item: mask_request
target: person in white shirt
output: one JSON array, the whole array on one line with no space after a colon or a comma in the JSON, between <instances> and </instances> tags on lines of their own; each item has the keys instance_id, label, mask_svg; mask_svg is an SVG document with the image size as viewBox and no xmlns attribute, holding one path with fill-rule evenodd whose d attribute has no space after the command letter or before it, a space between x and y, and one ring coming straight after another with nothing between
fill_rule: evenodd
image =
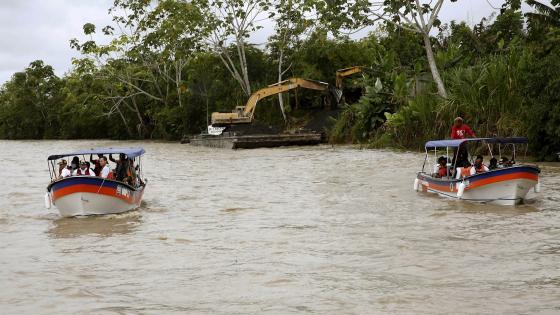
<instances>
[{"instance_id":1,"label":"person in white shirt","mask_svg":"<svg viewBox=\"0 0 560 315\"><path fill-rule=\"evenodd\" d=\"M90 168L88 166L86 161L81 161L80 164L79 168L74 171L73 176L95 176L95 175L94 171Z\"/></svg>"},{"instance_id":2,"label":"person in white shirt","mask_svg":"<svg viewBox=\"0 0 560 315\"><path fill-rule=\"evenodd\" d=\"M71 166L68 166L61 170L59 178L60 179L72 176Z\"/></svg>"},{"instance_id":3,"label":"person in white shirt","mask_svg":"<svg viewBox=\"0 0 560 315\"><path fill-rule=\"evenodd\" d=\"M478 155L475 160L475 162L473 166L471 167L470 171L470 175L473 175L489 171L488 167L483 164L483 157L480 155Z\"/></svg>"},{"instance_id":4,"label":"person in white shirt","mask_svg":"<svg viewBox=\"0 0 560 315\"><path fill-rule=\"evenodd\" d=\"M59 176L61 176L62 172L67 166L67 161L64 159L62 159L59 163L58 161L59 171Z\"/></svg>"},{"instance_id":5,"label":"person in white shirt","mask_svg":"<svg viewBox=\"0 0 560 315\"><path fill-rule=\"evenodd\" d=\"M99 158L99 163L101 167L101 170L99 176L103 178L108 178L108 177L111 172L110 168L108 164L107 159L107 158L103 156Z\"/></svg>"}]
</instances>

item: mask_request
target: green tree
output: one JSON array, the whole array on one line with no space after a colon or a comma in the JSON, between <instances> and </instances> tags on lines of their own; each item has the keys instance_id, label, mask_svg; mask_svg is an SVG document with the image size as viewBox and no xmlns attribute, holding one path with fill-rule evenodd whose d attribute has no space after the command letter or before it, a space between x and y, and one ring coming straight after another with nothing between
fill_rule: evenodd
<instances>
[{"instance_id":1,"label":"green tree","mask_svg":"<svg viewBox=\"0 0 560 315\"><path fill-rule=\"evenodd\" d=\"M263 27L257 22L261 19L264 19L270 6L270 2L266 0L192 0L198 7L204 9L207 14L206 19L206 27L212 31L208 38L209 48L219 56L227 70L237 82L247 97L252 94L251 83L249 73L249 64L247 58L247 49L248 45L247 40L251 34ZM229 49L232 45L235 49ZM235 55L231 53L235 50Z\"/></svg>"},{"instance_id":2,"label":"green tree","mask_svg":"<svg viewBox=\"0 0 560 315\"><path fill-rule=\"evenodd\" d=\"M551 27L560 27L560 0L550 0L551 6L545 4L540 1L532 0L526 0L527 4L531 6L536 9L536 12L530 12L526 14L530 22L535 22Z\"/></svg>"},{"instance_id":3,"label":"green tree","mask_svg":"<svg viewBox=\"0 0 560 315\"><path fill-rule=\"evenodd\" d=\"M436 63L430 33L434 27L438 27L441 23L438 17L439 13L446 1L442 0L423 2L419 0L414 1L406 0L386 0L381 3L380 1L357 1L353 2L341 1L333 1L318 5L317 9L323 14L323 18L335 26L335 31L343 27L348 27L353 29L371 25L379 21L383 21L414 33L418 33L422 38L427 59L430 70L437 87L438 93L442 98L447 98L448 96L445 86ZM451 0L452 3L458 0Z\"/></svg>"},{"instance_id":4,"label":"green tree","mask_svg":"<svg viewBox=\"0 0 560 315\"><path fill-rule=\"evenodd\" d=\"M57 106L61 99L60 90L62 86L62 81L55 75L52 67L44 64L42 60L37 60L30 63L28 67L22 72L15 73L10 81L6 82L0 91L0 133L2 137L15 139L20 138L29 138L38 139L55 137L58 129L59 123L57 115Z\"/></svg>"}]
</instances>

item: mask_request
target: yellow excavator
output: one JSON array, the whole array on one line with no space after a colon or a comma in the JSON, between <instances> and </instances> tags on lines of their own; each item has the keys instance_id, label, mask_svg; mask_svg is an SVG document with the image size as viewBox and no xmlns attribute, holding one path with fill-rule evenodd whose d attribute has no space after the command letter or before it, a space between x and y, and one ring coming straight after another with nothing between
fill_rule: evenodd
<instances>
[{"instance_id":1,"label":"yellow excavator","mask_svg":"<svg viewBox=\"0 0 560 315\"><path fill-rule=\"evenodd\" d=\"M258 101L269 96L274 95L298 88L302 88L320 91L325 91L329 89L328 83L300 78L293 78L274 84L273 84L259 90L251 95L245 106L237 106L235 110L231 113L213 112L211 116L211 122L213 126L218 126L240 124L247 124L252 122L254 114Z\"/></svg>"},{"instance_id":2,"label":"yellow excavator","mask_svg":"<svg viewBox=\"0 0 560 315\"><path fill-rule=\"evenodd\" d=\"M347 68L336 70L336 85L337 89L342 90L343 86L343 79L348 76L358 73L360 73L364 71L365 67L361 66L355 66Z\"/></svg>"},{"instance_id":3,"label":"yellow excavator","mask_svg":"<svg viewBox=\"0 0 560 315\"><path fill-rule=\"evenodd\" d=\"M336 71L336 90L339 93L338 98L338 104L351 104L357 102L363 93L361 88L348 88L344 89L343 86L344 78L345 78L358 73L371 72L372 69L362 66L347 67L349 68L340 69Z\"/></svg>"}]
</instances>

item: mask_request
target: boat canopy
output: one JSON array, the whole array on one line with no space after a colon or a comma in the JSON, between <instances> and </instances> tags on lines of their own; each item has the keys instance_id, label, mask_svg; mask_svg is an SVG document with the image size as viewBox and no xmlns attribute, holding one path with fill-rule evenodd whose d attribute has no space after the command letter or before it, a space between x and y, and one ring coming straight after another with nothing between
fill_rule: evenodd
<instances>
[{"instance_id":1,"label":"boat canopy","mask_svg":"<svg viewBox=\"0 0 560 315\"><path fill-rule=\"evenodd\" d=\"M57 154L49 156L47 160L54 160L69 156L89 155L94 154L118 154L122 153L126 154L128 158L134 158L142 155L146 152L143 148L139 147L133 148L103 148L91 149L73 152L69 153Z\"/></svg>"},{"instance_id":2,"label":"boat canopy","mask_svg":"<svg viewBox=\"0 0 560 315\"><path fill-rule=\"evenodd\" d=\"M496 138L473 138L459 139L439 140L435 140L426 142L425 147L426 149L430 148L447 147L458 147L462 144L468 142L481 142L501 144L523 144L528 143L528 139L525 137L498 137Z\"/></svg>"}]
</instances>

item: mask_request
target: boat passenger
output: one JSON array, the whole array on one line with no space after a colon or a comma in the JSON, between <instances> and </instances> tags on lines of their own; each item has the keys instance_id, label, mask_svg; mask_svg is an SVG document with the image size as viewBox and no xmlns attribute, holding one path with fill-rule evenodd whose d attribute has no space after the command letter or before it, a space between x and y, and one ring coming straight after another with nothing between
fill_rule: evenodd
<instances>
[{"instance_id":1,"label":"boat passenger","mask_svg":"<svg viewBox=\"0 0 560 315\"><path fill-rule=\"evenodd\" d=\"M515 163L512 159L511 161L506 157L502 157L500 160L499 165L500 163L500 167L504 168L506 167L510 167Z\"/></svg>"},{"instance_id":2,"label":"boat passenger","mask_svg":"<svg viewBox=\"0 0 560 315\"><path fill-rule=\"evenodd\" d=\"M104 178L112 179L112 173L107 161L107 158L103 156L100 156L98 160L98 162L101 168L98 175L97 176Z\"/></svg>"},{"instance_id":3,"label":"boat passenger","mask_svg":"<svg viewBox=\"0 0 560 315\"><path fill-rule=\"evenodd\" d=\"M72 169L70 165L67 165L60 173L59 179L60 179L72 176Z\"/></svg>"},{"instance_id":4,"label":"boat passenger","mask_svg":"<svg viewBox=\"0 0 560 315\"><path fill-rule=\"evenodd\" d=\"M489 167L488 165L489 170L494 170L498 168L498 162L496 158L492 157L490 160L490 162Z\"/></svg>"},{"instance_id":5,"label":"boat passenger","mask_svg":"<svg viewBox=\"0 0 560 315\"><path fill-rule=\"evenodd\" d=\"M468 160L468 153L467 149L466 144L461 144L459 147L454 149L454 155L451 163L452 165L456 165L458 167L467 167L467 164L470 164Z\"/></svg>"},{"instance_id":6,"label":"boat passenger","mask_svg":"<svg viewBox=\"0 0 560 315\"><path fill-rule=\"evenodd\" d=\"M437 176L440 177L444 177L448 176L447 162L447 158L443 156L442 156L438 158L438 169Z\"/></svg>"},{"instance_id":7,"label":"boat passenger","mask_svg":"<svg viewBox=\"0 0 560 315\"><path fill-rule=\"evenodd\" d=\"M71 166L72 170L73 171L77 170L79 167L79 158L76 156L74 156L71 162Z\"/></svg>"},{"instance_id":8,"label":"boat passenger","mask_svg":"<svg viewBox=\"0 0 560 315\"><path fill-rule=\"evenodd\" d=\"M454 125L452 127L451 134L451 138L454 139L464 139L468 136L475 137L475 133L472 130L468 125L463 123L463 119L461 117L457 117L454 121Z\"/></svg>"},{"instance_id":9,"label":"boat passenger","mask_svg":"<svg viewBox=\"0 0 560 315\"><path fill-rule=\"evenodd\" d=\"M481 155L477 155L474 165L471 167L470 171L470 175L473 175L482 173L487 172L489 171L488 167L483 164L483 158Z\"/></svg>"},{"instance_id":10,"label":"boat passenger","mask_svg":"<svg viewBox=\"0 0 560 315\"><path fill-rule=\"evenodd\" d=\"M93 163L94 167L94 171L96 175L96 176L100 176L101 170L102 170L102 166L100 164L100 159L105 156L102 154L98 154L98 159L93 159L93 155L90 155L90 162Z\"/></svg>"},{"instance_id":11,"label":"boat passenger","mask_svg":"<svg viewBox=\"0 0 560 315\"><path fill-rule=\"evenodd\" d=\"M128 162L126 166L126 175L123 179L122 181L134 186L137 184L137 177L136 170L134 166L134 162L133 159L128 159Z\"/></svg>"},{"instance_id":12,"label":"boat passenger","mask_svg":"<svg viewBox=\"0 0 560 315\"><path fill-rule=\"evenodd\" d=\"M63 170L67 168L67 161L64 159L61 160L61 161L57 163L59 166L59 168L58 173L60 177L61 175Z\"/></svg>"},{"instance_id":13,"label":"boat passenger","mask_svg":"<svg viewBox=\"0 0 560 315\"><path fill-rule=\"evenodd\" d=\"M468 136L475 137L475 133L472 130L468 125L463 123L463 119L460 117L456 117L453 124L451 132L451 139L464 139ZM451 164L461 167L465 167L465 165L468 160L468 154L466 144L461 144L458 148L454 149L454 157Z\"/></svg>"},{"instance_id":14,"label":"boat passenger","mask_svg":"<svg viewBox=\"0 0 560 315\"><path fill-rule=\"evenodd\" d=\"M126 154L120 152L119 156L119 160L115 160L112 156L112 154L109 155L109 160L117 164L115 170L115 179L118 181L122 181L127 177L128 169L128 160Z\"/></svg>"},{"instance_id":15,"label":"boat passenger","mask_svg":"<svg viewBox=\"0 0 560 315\"><path fill-rule=\"evenodd\" d=\"M506 167L508 162L508 158L506 157L501 157L499 163L500 167L504 168L505 167Z\"/></svg>"},{"instance_id":16,"label":"boat passenger","mask_svg":"<svg viewBox=\"0 0 560 315\"><path fill-rule=\"evenodd\" d=\"M470 175L471 163L467 161L464 166L461 170L461 177L466 177Z\"/></svg>"},{"instance_id":17,"label":"boat passenger","mask_svg":"<svg viewBox=\"0 0 560 315\"><path fill-rule=\"evenodd\" d=\"M80 163L80 167L76 170L74 171L73 175L76 176L95 176L95 175L94 171L90 168L88 166L86 161L81 161Z\"/></svg>"}]
</instances>

